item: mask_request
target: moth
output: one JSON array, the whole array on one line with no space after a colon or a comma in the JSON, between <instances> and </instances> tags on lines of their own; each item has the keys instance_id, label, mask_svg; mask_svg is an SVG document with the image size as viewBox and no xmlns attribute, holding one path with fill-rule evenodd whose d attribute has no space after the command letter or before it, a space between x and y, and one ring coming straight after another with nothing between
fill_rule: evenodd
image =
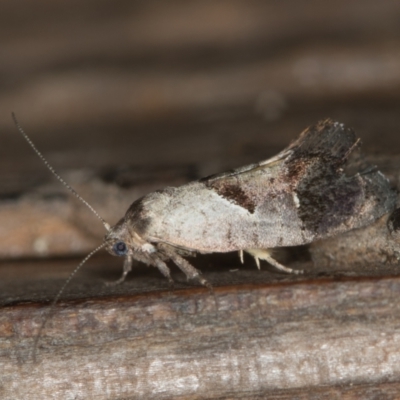
<instances>
[{"instance_id":1,"label":"moth","mask_svg":"<svg viewBox=\"0 0 400 400\"><path fill-rule=\"evenodd\" d=\"M357 150L360 144L353 131L342 124L328 119L308 128L288 147L272 158L227 172L214 175L177 187L168 187L148 194L133 202L121 220L112 227L54 171L19 125L13 113L14 122L21 133L55 176L89 207L103 223L107 231L103 244L87 256L76 270L93 254L101 248L107 249L112 255L124 257L123 272L117 283L122 282L131 269L134 260L156 267L168 280L172 281L167 261L172 261L190 279L194 279L206 286L210 286L208 282L186 258L198 254L238 251L243 262L243 251L253 256L258 266L260 260L264 260L283 272L301 273L277 262L271 254L271 250L280 247L303 245L368 225L395 208L396 194L383 174L374 167L367 164Z\"/></svg>"}]
</instances>

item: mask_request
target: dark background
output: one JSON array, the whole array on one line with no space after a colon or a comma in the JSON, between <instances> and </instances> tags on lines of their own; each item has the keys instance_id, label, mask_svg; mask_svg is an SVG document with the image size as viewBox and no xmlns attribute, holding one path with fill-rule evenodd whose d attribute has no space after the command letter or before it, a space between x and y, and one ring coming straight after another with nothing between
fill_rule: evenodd
<instances>
[{"instance_id":1,"label":"dark background","mask_svg":"<svg viewBox=\"0 0 400 400\"><path fill-rule=\"evenodd\" d=\"M337 119L355 128L364 141L366 149L398 153L399 148L400 20L400 5L398 1L351 1L321 2L317 0L301 1L126 1L2 1L0 8L0 119L1 141L0 151L1 193L8 194L24 190L24 181L30 181L33 175L47 175L31 151L16 134L9 113L15 111L21 123L53 164L59 169L93 168L131 164L144 166L161 165L196 164L201 175L259 160L277 152L308 125L327 117Z\"/></svg>"}]
</instances>

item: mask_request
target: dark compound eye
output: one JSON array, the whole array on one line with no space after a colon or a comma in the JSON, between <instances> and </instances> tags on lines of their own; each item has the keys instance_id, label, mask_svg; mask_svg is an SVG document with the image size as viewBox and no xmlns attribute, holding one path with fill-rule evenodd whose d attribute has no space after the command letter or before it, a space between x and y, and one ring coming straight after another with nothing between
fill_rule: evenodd
<instances>
[{"instance_id":1,"label":"dark compound eye","mask_svg":"<svg viewBox=\"0 0 400 400\"><path fill-rule=\"evenodd\" d=\"M121 241L118 242L117 242L113 245L113 249L114 253L118 256L122 256L126 254L128 250L128 249L125 243Z\"/></svg>"}]
</instances>

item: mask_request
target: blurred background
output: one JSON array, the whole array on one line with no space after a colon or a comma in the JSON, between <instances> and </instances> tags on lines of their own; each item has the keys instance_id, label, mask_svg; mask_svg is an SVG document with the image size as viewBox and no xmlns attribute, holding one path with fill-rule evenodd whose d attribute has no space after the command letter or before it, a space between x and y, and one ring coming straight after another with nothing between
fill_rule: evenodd
<instances>
[{"instance_id":1,"label":"blurred background","mask_svg":"<svg viewBox=\"0 0 400 400\"><path fill-rule=\"evenodd\" d=\"M82 254L96 244L103 234L102 225L55 181L16 131L9 114L14 110L21 124L54 167L112 223L122 217L128 205L136 198L155 188L181 184L191 179L264 159L277 153L309 125L329 116L352 127L362 139L367 152L395 154L400 152L400 2L393 0L366 0L323 2L316 0L257 0L195 1L71 0L47 1L5 0L0 4L0 258Z\"/></svg>"}]
</instances>

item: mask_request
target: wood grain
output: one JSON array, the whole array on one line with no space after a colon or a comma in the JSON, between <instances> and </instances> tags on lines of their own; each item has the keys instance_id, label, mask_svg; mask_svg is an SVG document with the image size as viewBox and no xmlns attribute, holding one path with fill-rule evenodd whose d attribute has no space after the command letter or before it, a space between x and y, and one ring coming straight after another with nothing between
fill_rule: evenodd
<instances>
[{"instance_id":1,"label":"wood grain","mask_svg":"<svg viewBox=\"0 0 400 400\"><path fill-rule=\"evenodd\" d=\"M344 399L368 392L373 384L386 384L382 390L398 390L397 378L400 372L398 353L400 342L398 297L400 293L400 279L390 277L379 279L331 279L305 280L296 283L247 285L216 288L214 297L204 288L100 299L89 299L59 304L41 337L36 364L31 359L32 341L47 307L31 304L3 308L1 318L1 340L2 398L57 398L88 398L107 399L130 398L220 398L229 394L234 398L273 395L275 391L300 389L297 394L311 393L309 388L327 386L331 388L324 395L340 390Z\"/></svg>"}]
</instances>

